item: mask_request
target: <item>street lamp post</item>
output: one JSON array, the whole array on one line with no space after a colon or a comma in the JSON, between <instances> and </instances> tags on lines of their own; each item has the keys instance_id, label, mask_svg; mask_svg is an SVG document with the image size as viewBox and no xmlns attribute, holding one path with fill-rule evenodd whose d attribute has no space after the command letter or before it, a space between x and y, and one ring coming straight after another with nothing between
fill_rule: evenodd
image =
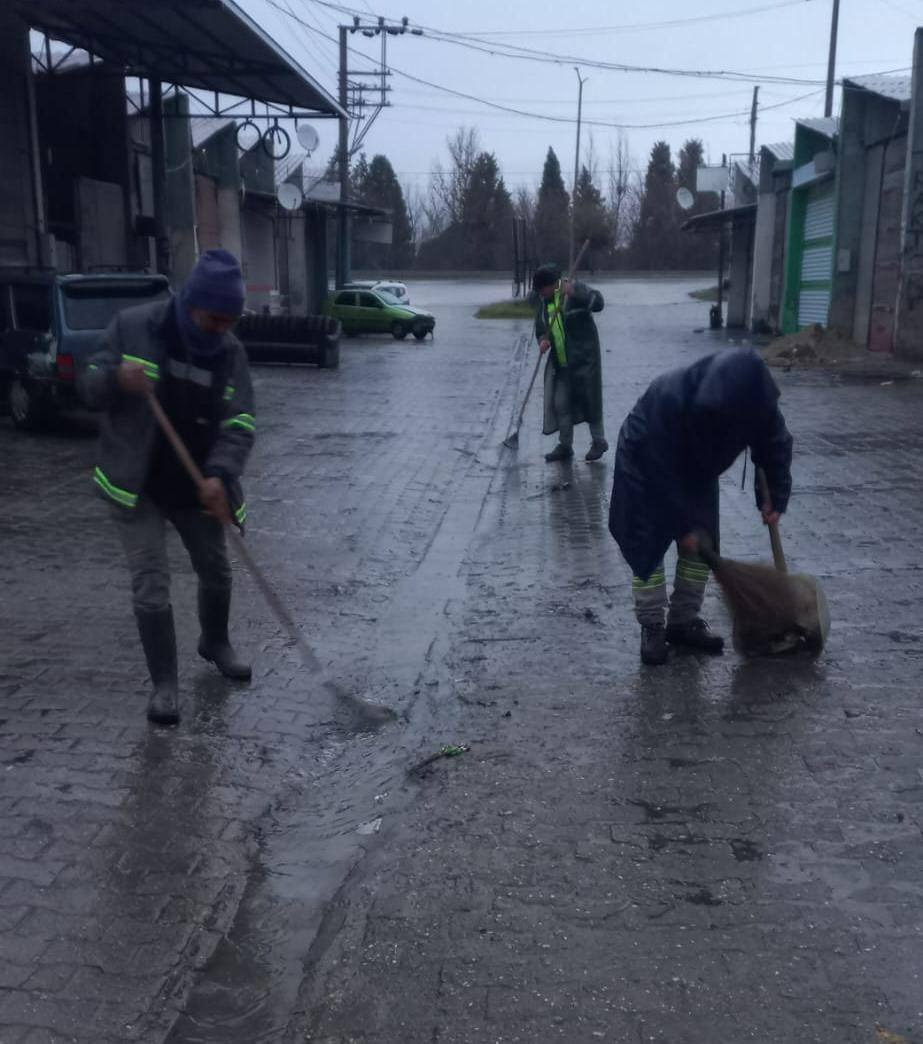
<instances>
[{"instance_id":1,"label":"street lamp post","mask_svg":"<svg viewBox=\"0 0 923 1044\"><path fill-rule=\"evenodd\" d=\"M579 172L580 144L582 113L582 98L583 88L586 78L581 78L579 67L574 67L577 74L579 84L575 158L573 186L570 213L570 219L569 270L573 268L575 256L575 221L576 197Z\"/></svg>"}]
</instances>

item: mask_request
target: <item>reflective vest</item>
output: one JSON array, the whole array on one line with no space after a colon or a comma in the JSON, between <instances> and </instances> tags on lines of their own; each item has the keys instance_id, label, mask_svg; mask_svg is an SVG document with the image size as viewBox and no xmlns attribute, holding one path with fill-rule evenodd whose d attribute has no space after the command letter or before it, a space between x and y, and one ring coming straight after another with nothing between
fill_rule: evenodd
<instances>
[{"instance_id":1,"label":"reflective vest","mask_svg":"<svg viewBox=\"0 0 923 1044\"><path fill-rule=\"evenodd\" d=\"M560 284L558 284L552 302L546 307L547 321L548 328L559 366L567 366L566 347L563 316L563 309L564 299L561 292Z\"/></svg>"}]
</instances>

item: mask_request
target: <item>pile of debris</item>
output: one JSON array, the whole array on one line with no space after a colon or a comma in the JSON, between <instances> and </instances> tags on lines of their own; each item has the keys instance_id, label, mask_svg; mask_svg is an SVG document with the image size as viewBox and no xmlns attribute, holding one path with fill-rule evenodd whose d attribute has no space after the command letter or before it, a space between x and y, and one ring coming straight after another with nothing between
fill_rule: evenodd
<instances>
[{"instance_id":1,"label":"pile of debris","mask_svg":"<svg viewBox=\"0 0 923 1044\"><path fill-rule=\"evenodd\" d=\"M868 352L844 335L815 324L794 333L778 338L767 345L763 350L764 358L769 365L790 368L794 366L807 367L849 363L868 357Z\"/></svg>"}]
</instances>

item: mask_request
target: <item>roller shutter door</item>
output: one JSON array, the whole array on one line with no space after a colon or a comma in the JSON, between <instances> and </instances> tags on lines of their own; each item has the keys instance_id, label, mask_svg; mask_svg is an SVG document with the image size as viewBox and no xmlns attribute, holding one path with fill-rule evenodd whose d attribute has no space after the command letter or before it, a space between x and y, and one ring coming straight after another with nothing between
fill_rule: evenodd
<instances>
[{"instance_id":1,"label":"roller shutter door","mask_svg":"<svg viewBox=\"0 0 923 1044\"><path fill-rule=\"evenodd\" d=\"M799 293L798 326L803 327L815 324L826 325L829 313L833 259L834 221L834 195L832 181L809 189L805 220Z\"/></svg>"}]
</instances>

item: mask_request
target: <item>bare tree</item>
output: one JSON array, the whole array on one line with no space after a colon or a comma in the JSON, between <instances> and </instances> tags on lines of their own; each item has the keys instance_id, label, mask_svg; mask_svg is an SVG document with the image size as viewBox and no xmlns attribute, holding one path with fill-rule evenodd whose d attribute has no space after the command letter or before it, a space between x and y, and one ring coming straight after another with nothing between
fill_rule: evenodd
<instances>
[{"instance_id":1,"label":"bare tree","mask_svg":"<svg viewBox=\"0 0 923 1044\"><path fill-rule=\"evenodd\" d=\"M532 224L534 220L536 202L535 193L524 185L520 185L516 191L514 199L514 212L516 217L523 219L529 228Z\"/></svg>"},{"instance_id":2,"label":"bare tree","mask_svg":"<svg viewBox=\"0 0 923 1044\"><path fill-rule=\"evenodd\" d=\"M628 140L623 131L619 130L615 145L610 144L608 198L613 230L613 241L616 249L626 246L631 240L634 225L640 206L640 201L632 175L632 160Z\"/></svg>"},{"instance_id":3,"label":"bare tree","mask_svg":"<svg viewBox=\"0 0 923 1044\"><path fill-rule=\"evenodd\" d=\"M420 186L409 182L404 188L404 196L410 228L412 241L416 246L423 237L426 227L425 198Z\"/></svg>"},{"instance_id":4,"label":"bare tree","mask_svg":"<svg viewBox=\"0 0 923 1044\"><path fill-rule=\"evenodd\" d=\"M478 131L474 128L459 127L454 136L446 139L451 163L446 171L438 161L434 166L432 172L432 202L437 203L441 211L445 216L445 224L453 224L462 221L462 206L470 182L471 174L480 151Z\"/></svg>"}]
</instances>

